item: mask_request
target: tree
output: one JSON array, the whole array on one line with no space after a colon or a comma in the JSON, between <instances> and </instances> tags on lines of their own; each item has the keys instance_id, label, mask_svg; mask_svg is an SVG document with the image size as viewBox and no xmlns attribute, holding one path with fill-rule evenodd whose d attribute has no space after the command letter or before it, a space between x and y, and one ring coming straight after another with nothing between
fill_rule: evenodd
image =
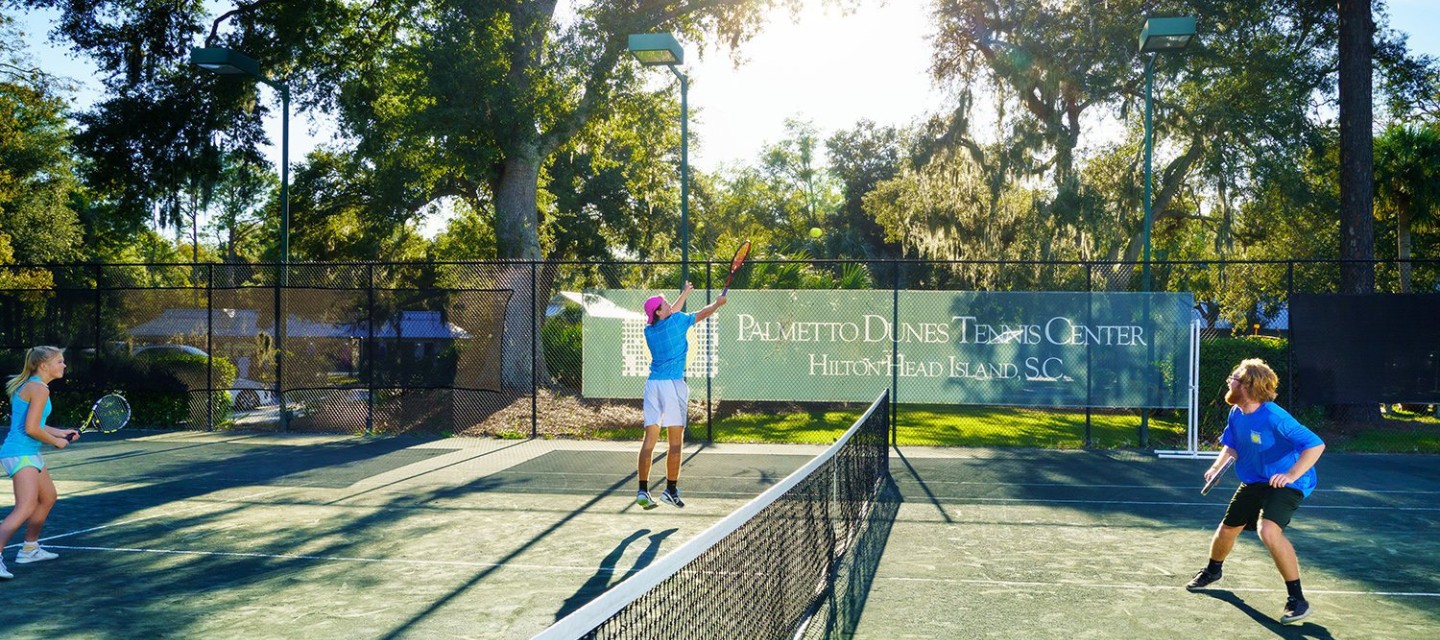
<instances>
[{"instance_id":1,"label":"tree","mask_svg":"<svg viewBox=\"0 0 1440 640\"><path fill-rule=\"evenodd\" d=\"M1396 240L1396 255L1399 260L1399 284L1401 293L1409 293L1411 289L1412 228L1431 229L1440 221L1440 121L1414 125L1392 124L1374 142L1375 164L1374 180L1377 198L1376 215L1394 219Z\"/></svg>"},{"instance_id":2,"label":"tree","mask_svg":"<svg viewBox=\"0 0 1440 640\"><path fill-rule=\"evenodd\" d=\"M262 224L264 202L278 197L278 179L266 160L251 149L240 148L222 154L222 172L216 187L214 215L210 227L224 262L232 264L257 261L260 253L259 230Z\"/></svg>"},{"instance_id":3,"label":"tree","mask_svg":"<svg viewBox=\"0 0 1440 640\"><path fill-rule=\"evenodd\" d=\"M61 95L62 88L55 79L32 67L22 51L18 32L8 17L0 16L0 264L67 262L81 256L82 231L78 216L70 204L80 188L75 179L70 139L71 131L65 117L65 101ZM31 281L32 285L44 285L39 281Z\"/></svg>"},{"instance_id":4,"label":"tree","mask_svg":"<svg viewBox=\"0 0 1440 640\"><path fill-rule=\"evenodd\" d=\"M896 176L900 170L905 147L902 131L894 127L882 127L863 119L849 130L837 132L826 140L826 149L831 169L841 184L842 200L825 237L838 255L856 258L874 258L897 257L900 253L898 244L886 241L885 230L864 209L864 197L879 184Z\"/></svg>"},{"instance_id":5,"label":"tree","mask_svg":"<svg viewBox=\"0 0 1440 640\"><path fill-rule=\"evenodd\" d=\"M176 192L168 159L196 153L204 137L188 133L225 130L230 138L258 145L260 137L236 124L259 122L254 83L197 74L186 65L186 49L202 36L206 45L233 47L264 61L266 74L287 80L301 108L334 110L375 190L365 216L401 221L443 198L454 197L494 218L496 258L543 260L544 214L553 203L545 184L555 156L596 121L613 121L609 114L637 110L642 77L625 52L627 33L667 30L703 47L716 41L734 49L762 27L771 11L798 8L801 0L719 0L679 5L665 0L603 0L575 5L571 14L557 15L557 1L408 0L281 2L265 0L237 4L206 25L205 4L196 0L174 3L110 0L62 4L61 32L100 61L113 93L120 97L147 94L153 104L170 105L189 95L203 102L179 131L166 131L168 139L181 141L144 156L131 144L124 155L150 168L137 173L164 180L161 187L111 191L142 205ZM509 324L519 330L507 334L506 385L529 388L528 354L514 351L527 345L531 295L550 286L514 277L500 285L518 287ZM142 104L116 105L105 113L144 112ZM52 6L54 0L26 0L26 6ZM178 91L181 82L194 83L190 91ZM95 150L122 146L118 140ZM202 169L219 175L218 165Z\"/></svg>"},{"instance_id":6,"label":"tree","mask_svg":"<svg viewBox=\"0 0 1440 640\"><path fill-rule=\"evenodd\" d=\"M1150 0L1111 0L1101 13L1088 4L1025 0L990 3L944 0L937 2L936 79L955 86L958 103L946 126L934 128L929 138L967 153L999 185L1038 178L1047 183L1034 211L1067 231L1063 238L1095 238L1085 224L1117 207L1127 213L1115 221L1119 242L1098 252L1116 258L1139 259L1142 218L1138 192L1092 189L1082 168L1095 141L1086 138L1108 118L1119 118L1132 140L1139 135L1138 106L1143 97L1142 59L1134 51L1141 16L1156 11ZM1208 226L1222 249L1235 213L1266 172L1298 165L1310 148L1324 142L1327 124L1312 111L1316 95L1329 103L1335 95L1338 32L1334 4L1271 0L1238 3L1218 0L1191 0L1164 6L1164 12L1198 15L1201 35L1185 52L1156 59L1155 241L1158 245L1196 225ZM1404 41L1387 32L1379 39L1386 55L1377 59L1388 78L1405 78L1411 95L1423 94L1414 81L1427 66L1405 54ZM992 123L1007 156L985 153L978 141L985 123ZM979 119L975 100L983 88L995 89L995 119ZM1057 242L1058 256L1073 257L1095 251ZM1102 196L1105 213L1086 209ZM1137 145L1130 164L1140 166Z\"/></svg>"}]
</instances>

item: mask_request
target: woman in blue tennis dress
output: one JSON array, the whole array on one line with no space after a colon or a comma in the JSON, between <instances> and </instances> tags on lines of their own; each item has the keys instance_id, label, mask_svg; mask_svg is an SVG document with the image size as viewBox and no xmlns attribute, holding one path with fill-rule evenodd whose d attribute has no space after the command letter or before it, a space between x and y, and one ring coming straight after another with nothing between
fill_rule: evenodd
<instances>
[{"instance_id":1,"label":"woman in blue tennis dress","mask_svg":"<svg viewBox=\"0 0 1440 640\"><path fill-rule=\"evenodd\" d=\"M15 507L0 525L0 549L5 545L22 524L26 525L25 544L16 556L16 564L22 564L53 559L59 556L39 546L38 540L46 519L57 498L57 492L40 450L44 443L62 449L74 438L78 438L78 432L45 426L51 411L48 383L63 377L66 366L62 348L39 346L27 350L23 371L7 383L5 389L11 404L10 426L0 447L0 465L12 480L15 496ZM0 579L14 578L0 557Z\"/></svg>"}]
</instances>

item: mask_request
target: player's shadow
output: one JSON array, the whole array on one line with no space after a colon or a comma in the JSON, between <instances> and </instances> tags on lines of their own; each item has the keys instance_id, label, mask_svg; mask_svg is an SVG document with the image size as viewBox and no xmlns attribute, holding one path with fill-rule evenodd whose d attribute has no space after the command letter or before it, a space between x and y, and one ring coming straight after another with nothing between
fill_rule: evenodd
<instances>
[{"instance_id":1,"label":"player's shadow","mask_svg":"<svg viewBox=\"0 0 1440 640\"><path fill-rule=\"evenodd\" d=\"M640 529L620 541L613 550L602 559L596 571L571 597L567 598L555 615L555 620L560 620L650 564L658 554L663 540L678 531L677 527L651 534L650 529ZM634 564L611 584L617 571L616 567L628 547L641 538L649 536L645 549L636 558Z\"/></svg>"},{"instance_id":2,"label":"player's shadow","mask_svg":"<svg viewBox=\"0 0 1440 640\"><path fill-rule=\"evenodd\" d=\"M1229 603L1250 617L1261 626L1274 633L1279 637L1290 639L1302 639L1333 640L1333 635L1324 627L1308 621L1300 625L1283 625L1275 618L1262 612L1250 605L1242 598L1227 590L1215 590L1211 589L1199 592L1215 599Z\"/></svg>"}]
</instances>

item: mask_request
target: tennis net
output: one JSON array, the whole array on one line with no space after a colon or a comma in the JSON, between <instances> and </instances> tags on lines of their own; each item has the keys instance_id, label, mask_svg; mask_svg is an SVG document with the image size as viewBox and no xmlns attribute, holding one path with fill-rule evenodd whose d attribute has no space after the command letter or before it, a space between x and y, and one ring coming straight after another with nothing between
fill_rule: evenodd
<instances>
[{"instance_id":1,"label":"tennis net","mask_svg":"<svg viewBox=\"0 0 1440 640\"><path fill-rule=\"evenodd\" d=\"M857 572L856 554L864 554L867 562L877 561L899 502L888 469L889 401L888 390L826 451L718 523L535 636L533 640L657 638L688 638L705 639L823 637L858 620L857 599L862 601L871 581ZM849 589L862 593L837 593Z\"/></svg>"}]
</instances>

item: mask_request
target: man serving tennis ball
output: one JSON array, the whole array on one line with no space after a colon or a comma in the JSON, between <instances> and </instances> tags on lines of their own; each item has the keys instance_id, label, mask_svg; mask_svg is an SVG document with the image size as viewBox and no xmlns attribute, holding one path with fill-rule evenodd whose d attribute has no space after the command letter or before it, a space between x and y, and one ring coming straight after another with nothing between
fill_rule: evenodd
<instances>
[{"instance_id":1,"label":"man serving tennis ball","mask_svg":"<svg viewBox=\"0 0 1440 640\"><path fill-rule=\"evenodd\" d=\"M646 300L644 307L648 323L644 333L651 358L651 371L643 390L643 415L645 433L638 461L639 488L636 503L648 510L658 506L649 493L648 479L654 450L661 426L666 427L669 445L666 460L667 487L660 496L661 500L678 508L684 507L678 488L684 432L688 415L688 386L684 378L688 349L687 332L691 326L706 319L727 302L724 295L694 314L678 311L694 288L688 282L673 303L667 302L663 296L654 296Z\"/></svg>"}]
</instances>

